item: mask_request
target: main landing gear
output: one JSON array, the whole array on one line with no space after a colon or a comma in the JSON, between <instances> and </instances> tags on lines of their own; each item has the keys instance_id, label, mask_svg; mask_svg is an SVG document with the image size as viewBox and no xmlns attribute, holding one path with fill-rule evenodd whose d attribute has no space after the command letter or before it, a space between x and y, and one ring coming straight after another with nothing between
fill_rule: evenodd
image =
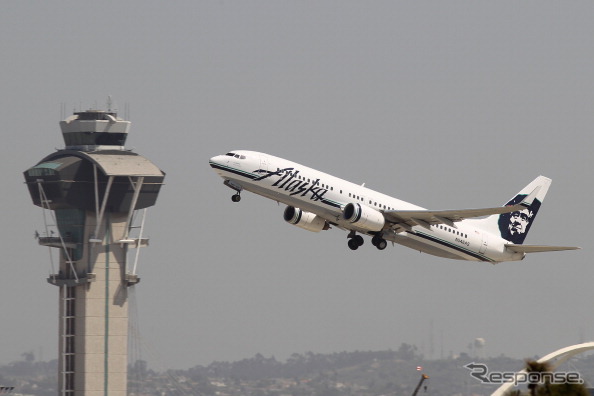
<instances>
[{"instance_id":1,"label":"main landing gear","mask_svg":"<svg viewBox=\"0 0 594 396\"><path fill-rule=\"evenodd\" d=\"M382 238L381 234L376 234L372 239L372 244L379 250L384 250L387 246L387 242L386 240Z\"/></svg>"},{"instance_id":2,"label":"main landing gear","mask_svg":"<svg viewBox=\"0 0 594 396\"><path fill-rule=\"evenodd\" d=\"M364 241L363 237L360 235L358 235L353 231L347 236L348 240L348 247L352 250L356 250L363 245ZM381 234L377 234L373 236L371 241L373 245L379 250L384 250L387 246L387 241L382 238Z\"/></svg>"},{"instance_id":3,"label":"main landing gear","mask_svg":"<svg viewBox=\"0 0 594 396\"><path fill-rule=\"evenodd\" d=\"M357 235L353 232L351 232L347 238L348 238L348 247L352 250L356 250L361 246L364 244L364 240L362 236L361 235Z\"/></svg>"}]
</instances>

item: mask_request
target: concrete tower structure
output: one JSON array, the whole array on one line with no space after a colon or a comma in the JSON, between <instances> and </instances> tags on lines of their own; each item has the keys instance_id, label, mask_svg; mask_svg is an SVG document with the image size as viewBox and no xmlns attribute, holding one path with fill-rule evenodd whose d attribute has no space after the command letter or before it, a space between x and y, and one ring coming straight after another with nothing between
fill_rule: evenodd
<instances>
[{"instance_id":1,"label":"concrete tower structure","mask_svg":"<svg viewBox=\"0 0 594 396\"><path fill-rule=\"evenodd\" d=\"M37 235L39 244L59 249L60 257L57 273L53 267L48 282L59 287L59 390L61 395L112 396L125 396L127 391L128 288L139 281L136 269L139 248L148 244L142 233L146 211L142 212L141 227L134 226L138 221L137 211L154 205L163 182L165 174L150 161L124 147L130 124L112 111L90 110L76 113L60 123L66 147L47 156L23 173L34 204L44 208L44 220L49 216L45 232ZM136 248L136 259L128 261L128 249Z\"/></svg>"}]
</instances>

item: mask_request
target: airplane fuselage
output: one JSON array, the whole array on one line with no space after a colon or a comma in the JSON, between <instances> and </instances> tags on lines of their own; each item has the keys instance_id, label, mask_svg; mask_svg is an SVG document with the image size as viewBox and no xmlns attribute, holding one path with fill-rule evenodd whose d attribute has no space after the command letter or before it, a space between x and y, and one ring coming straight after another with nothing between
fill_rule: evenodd
<instances>
[{"instance_id":1,"label":"airplane fuselage","mask_svg":"<svg viewBox=\"0 0 594 396\"><path fill-rule=\"evenodd\" d=\"M509 242L494 234L487 232L476 225L476 220L470 219L448 224L424 224L400 228L387 223L374 228L372 218L368 226L362 221L353 223L345 217L345 208L349 203L373 209L373 213L383 213L391 211L423 211L423 208L297 163L267 154L251 151L237 150L225 155L220 155L210 159L210 165L226 182L228 186L239 192L245 190L315 215L329 224L353 232L374 236L380 235L384 239L431 255L453 259L492 262L514 261L523 259L525 254L511 251L504 246ZM309 231L319 231L323 228L313 229Z\"/></svg>"}]
</instances>

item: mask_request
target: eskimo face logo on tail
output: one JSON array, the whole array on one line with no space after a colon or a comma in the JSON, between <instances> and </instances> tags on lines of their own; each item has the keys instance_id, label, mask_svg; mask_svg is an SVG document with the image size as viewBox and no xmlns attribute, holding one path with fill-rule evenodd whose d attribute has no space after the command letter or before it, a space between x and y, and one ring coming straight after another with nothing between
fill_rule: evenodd
<instances>
[{"instance_id":1,"label":"eskimo face logo on tail","mask_svg":"<svg viewBox=\"0 0 594 396\"><path fill-rule=\"evenodd\" d=\"M500 214L498 224L501 235L501 237L516 244L522 244L532 224L541 205L541 201L534 199L533 203L528 207L520 211ZM517 196L506 204L508 206L514 205L521 202L527 195L523 194Z\"/></svg>"}]
</instances>

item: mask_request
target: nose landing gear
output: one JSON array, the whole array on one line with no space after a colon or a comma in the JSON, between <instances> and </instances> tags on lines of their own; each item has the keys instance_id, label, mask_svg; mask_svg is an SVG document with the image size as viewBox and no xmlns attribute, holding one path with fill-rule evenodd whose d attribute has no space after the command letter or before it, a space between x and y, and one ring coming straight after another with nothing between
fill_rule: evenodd
<instances>
[{"instance_id":1,"label":"nose landing gear","mask_svg":"<svg viewBox=\"0 0 594 396\"><path fill-rule=\"evenodd\" d=\"M230 188L236 191L236 195L235 193L231 198L233 202L238 202L242 199L241 198L240 194L243 188L239 185L229 180L224 180L224 184Z\"/></svg>"}]
</instances>

